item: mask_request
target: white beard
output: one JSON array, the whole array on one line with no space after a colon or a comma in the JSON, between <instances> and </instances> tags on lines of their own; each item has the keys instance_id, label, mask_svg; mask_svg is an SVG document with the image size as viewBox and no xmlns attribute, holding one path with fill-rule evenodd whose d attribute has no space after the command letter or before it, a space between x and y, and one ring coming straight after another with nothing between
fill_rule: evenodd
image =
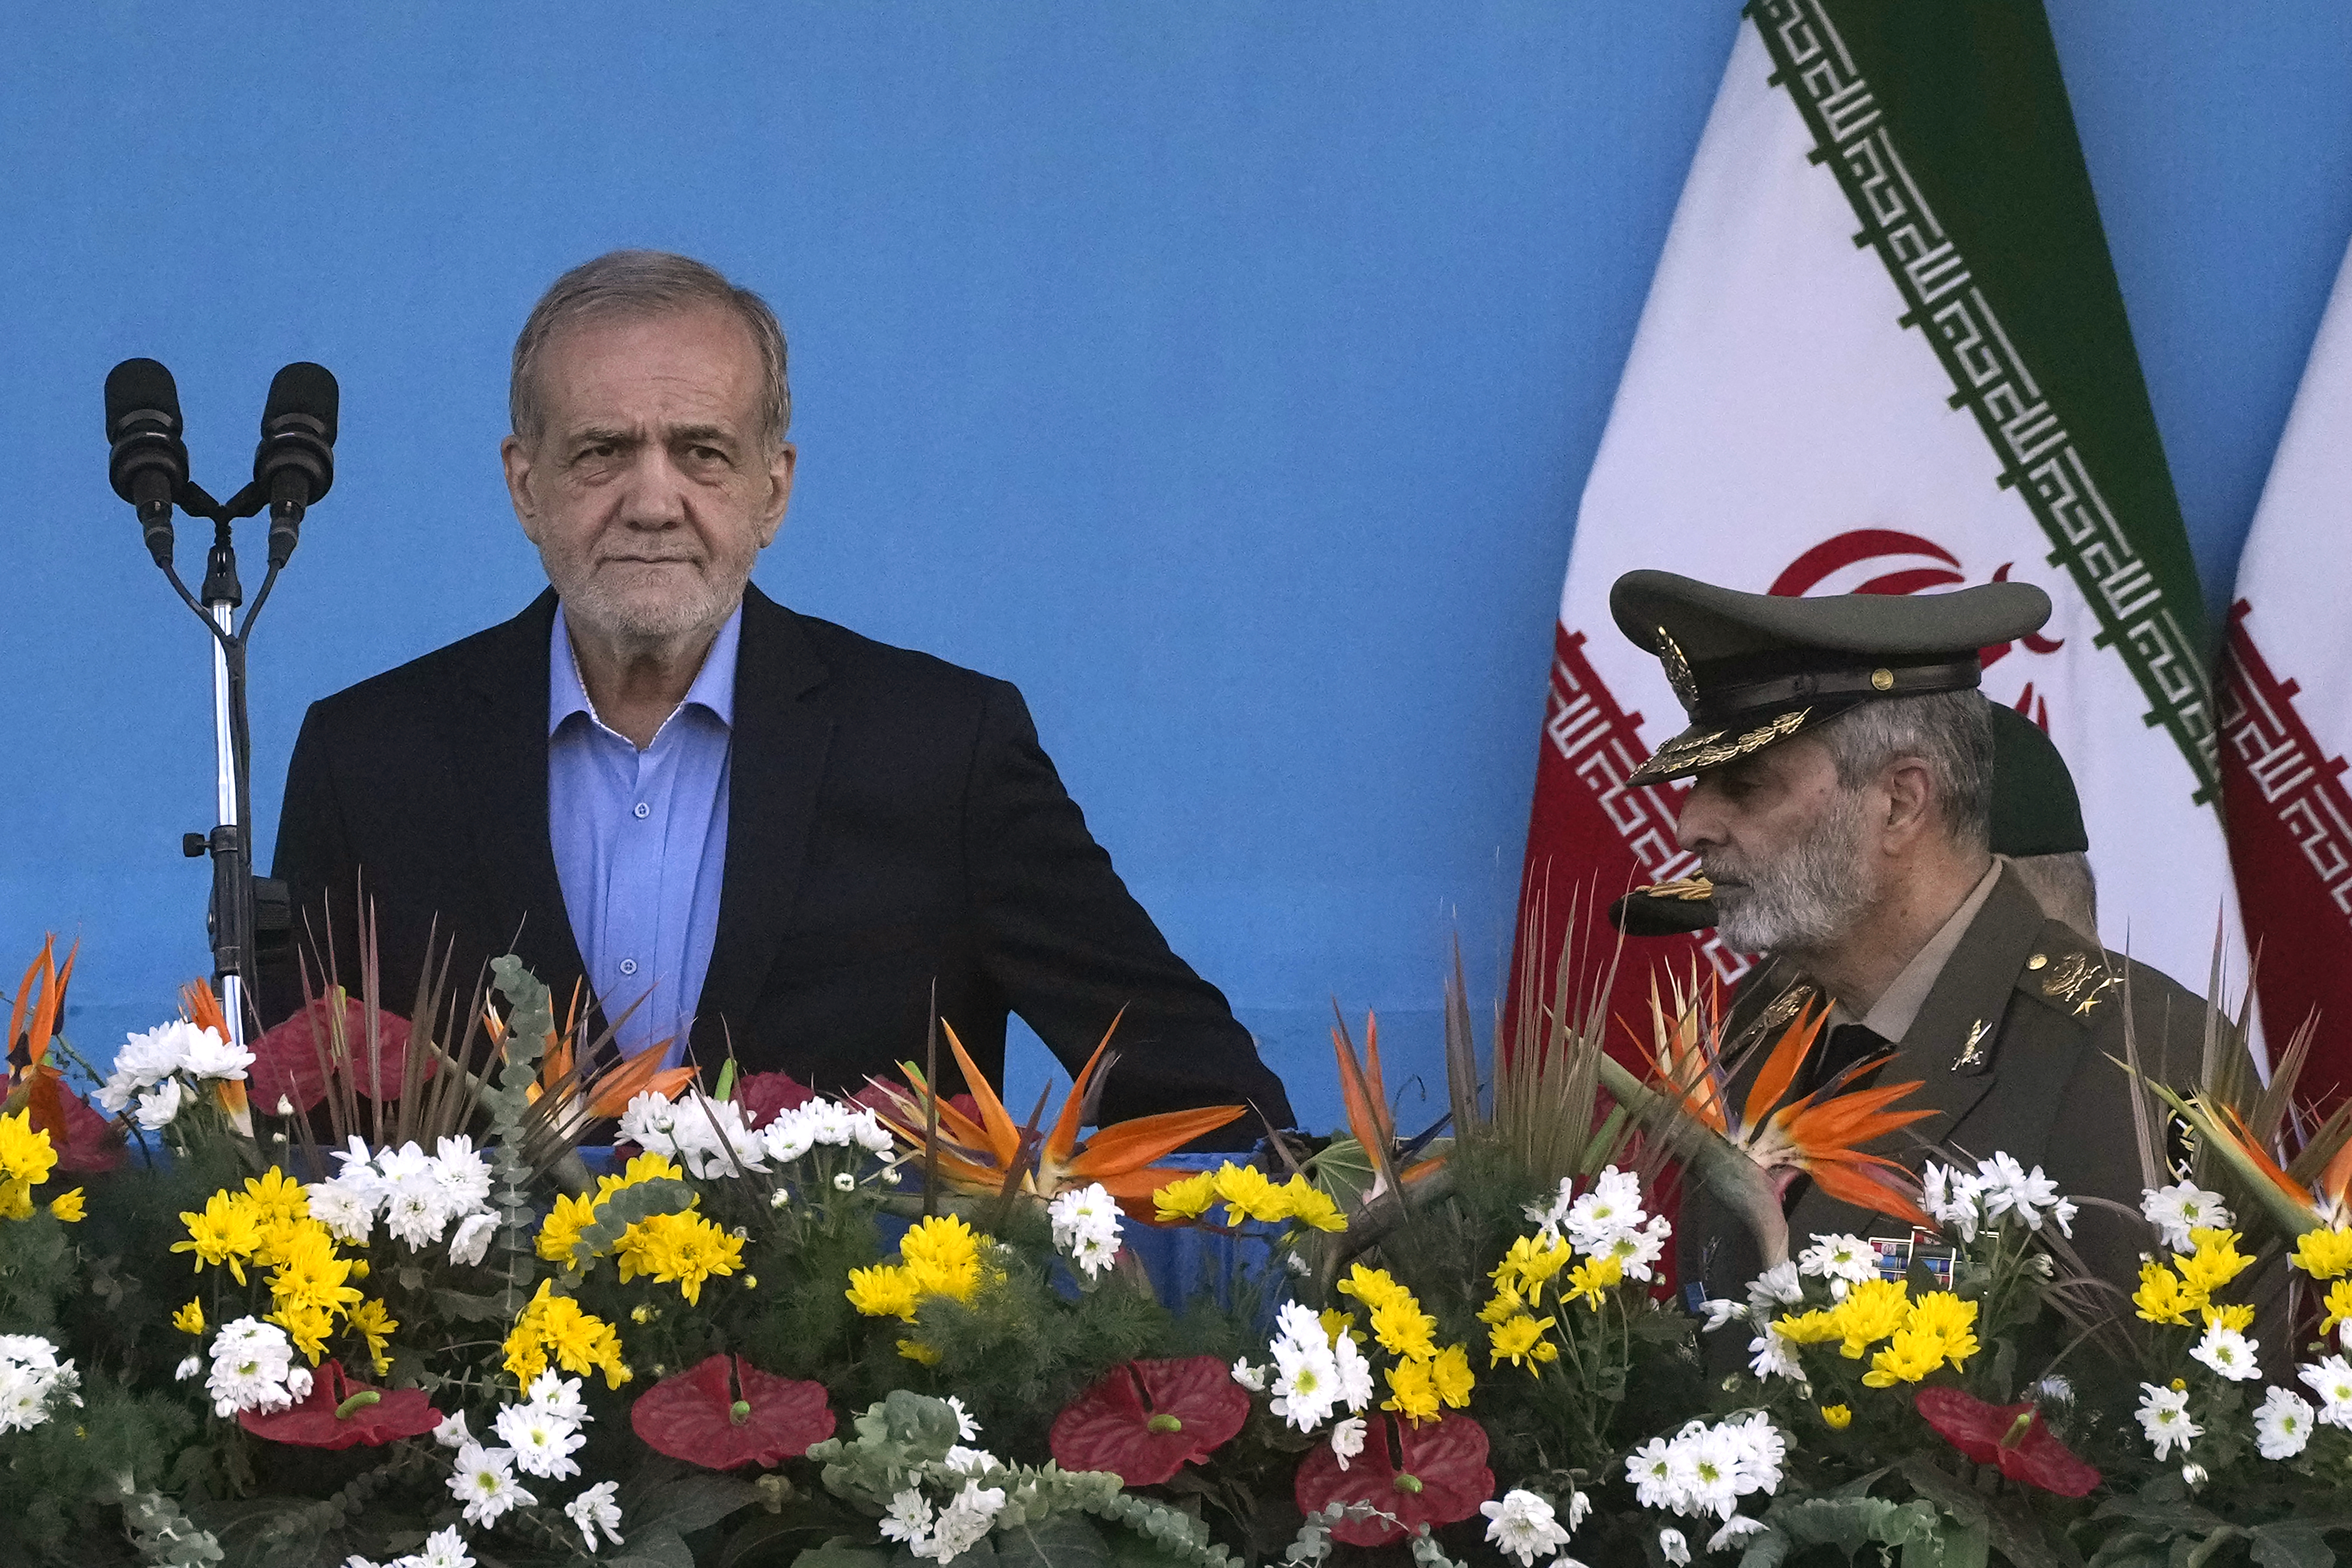
<instances>
[{"instance_id":1,"label":"white beard","mask_svg":"<svg viewBox=\"0 0 2352 1568\"><path fill-rule=\"evenodd\" d=\"M1816 951L1832 945L1853 931L1877 896L1862 847L1864 813L1862 791L1839 788L1813 828L1791 850L1772 861L1749 865L1726 850L1702 853L1702 868L1717 884L1717 933L1727 946L1748 953Z\"/></svg>"}]
</instances>

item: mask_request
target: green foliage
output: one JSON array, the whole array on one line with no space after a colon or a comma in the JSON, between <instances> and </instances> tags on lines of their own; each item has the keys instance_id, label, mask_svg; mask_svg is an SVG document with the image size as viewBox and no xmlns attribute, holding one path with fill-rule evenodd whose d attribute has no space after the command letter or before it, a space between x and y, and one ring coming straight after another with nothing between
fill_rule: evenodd
<instances>
[{"instance_id":1,"label":"green foliage","mask_svg":"<svg viewBox=\"0 0 2352 1568\"><path fill-rule=\"evenodd\" d=\"M142 1494L153 1494L167 1479L174 1458L197 1426L183 1404L162 1394L134 1390L103 1371L83 1376L79 1409L66 1404L44 1426L0 1436L0 1473L8 1478L0 1489L0 1540L18 1539L31 1552L78 1563L90 1531L118 1533L109 1521L133 1493L123 1485L126 1479ZM178 1515L164 1516L160 1501L144 1504L159 1535Z\"/></svg>"}]
</instances>

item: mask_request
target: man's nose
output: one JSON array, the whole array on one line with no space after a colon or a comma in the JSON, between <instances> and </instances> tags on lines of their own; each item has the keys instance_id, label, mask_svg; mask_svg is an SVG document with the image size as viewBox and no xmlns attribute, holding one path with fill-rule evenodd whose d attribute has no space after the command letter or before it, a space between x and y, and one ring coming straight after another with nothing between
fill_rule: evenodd
<instances>
[{"instance_id":1,"label":"man's nose","mask_svg":"<svg viewBox=\"0 0 2352 1568\"><path fill-rule=\"evenodd\" d=\"M657 444L648 444L633 468L631 489L624 517L626 526L648 530L662 530L683 525L688 519L688 480L669 452Z\"/></svg>"},{"instance_id":2,"label":"man's nose","mask_svg":"<svg viewBox=\"0 0 2352 1568\"><path fill-rule=\"evenodd\" d=\"M1678 844L1686 852L1699 852L1723 843L1723 819L1715 791L1703 782L1697 782L1685 796L1676 825Z\"/></svg>"}]
</instances>

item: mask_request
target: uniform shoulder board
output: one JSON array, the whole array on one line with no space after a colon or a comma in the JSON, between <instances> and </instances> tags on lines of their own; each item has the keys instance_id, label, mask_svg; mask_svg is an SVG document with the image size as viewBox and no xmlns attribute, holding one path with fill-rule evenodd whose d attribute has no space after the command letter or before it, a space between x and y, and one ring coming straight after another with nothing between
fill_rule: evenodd
<instances>
[{"instance_id":1,"label":"uniform shoulder board","mask_svg":"<svg viewBox=\"0 0 2352 1568\"><path fill-rule=\"evenodd\" d=\"M2087 1019L2112 1003L2124 980L2120 970L2108 954L2060 921L2046 921L2018 976L2015 988L2063 1015Z\"/></svg>"}]
</instances>

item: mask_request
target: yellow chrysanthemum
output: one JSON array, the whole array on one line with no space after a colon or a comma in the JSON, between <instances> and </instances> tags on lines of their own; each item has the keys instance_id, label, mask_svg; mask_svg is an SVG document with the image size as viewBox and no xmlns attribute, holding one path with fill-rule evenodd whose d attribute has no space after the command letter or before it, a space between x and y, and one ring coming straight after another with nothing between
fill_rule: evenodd
<instances>
[{"instance_id":1,"label":"yellow chrysanthemum","mask_svg":"<svg viewBox=\"0 0 2352 1568\"><path fill-rule=\"evenodd\" d=\"M1329 1195L1313 1185L1302 1173L1294 1175L1278 1190L1286 1217L1315 1230L1329 1233L1344 1230L1349 1223L1336 1203Z\"/></svg>"},{"instance_id":2,"label":"yellow chrysanthemum","mask_svg":"<svg viewBox=\"0 0 2352 1568\"><path fill-rule=\"evenodd\" d=\"M1506 1359L1521 1365L1523 1357L1534 1356L1538 1360L1549 1359L1537 1354L1540 1348L1557 1349L1542 1336L1556 1325L1556 1319L1549 1316L1539 1319L1523 1315L1495 1325L1490 1330L1490 1367L1498 1365ZM1531 1374L1536 1368L1529 1366Z\"/></svg>"},{"instance_id":3,"label":"yellow chrysanthemum","mask_svg":"<svg viewBox=\"0 0 2352 1568\"><path fill-rule=\"evenodd\" d=\"M390 1337L399 1327L398 1321L391 1317L386 1304L382 1300L367 1300L352 1310L348 1318L348 1326L364 1339L375 1375L382 1376L390 1372L391 1361L387 1349Z\"/></svg>"},{"instance_id":4,"label":"yellow chrysanthemum","mask_svg":"<svg viewBox=\"0 0 2352 1568\"><path fill-rule=\"evenodd\" d=\"M180 1217L188 1229L189 1239L173 1244L170 1250L194 1252L197 1271L207 1264L227 1268L240 1285L246 1282L243 1265L252 1258L261 1240L248 1198L223 1191L214 1194L201 1212L182 1211Z\"/></svg>"},{"instance_id":5,"label":"yellow chrysanthemum","mask_svg":"<svg viewBox=\"0 0 2352 1568\"><path fill-rule=\"evenodd\" d=\"M901 1268L887 1264L851 1270L848 1277L850 1284L845 1295L856 1311L868 1317L896 1317L910 1322L915 1319L918 1297L911 1277Z\"/></svg>"},{"instance_id":6,"label":"yellow chrysanthemum","mask_svg":"<svg viewBox=\"0 0 2352 1568\"><path fill-rule=\"evenodd\" d=\"M22 1184L27 1190L47 1181L58 1157L47 1131L31 1127L30 1108L0 1117L0 1177Z\"/></svg>"},{"instance_id":7,"label":"yellow chrysanthemum","mask_svg":"<svg viewBox=\"0 0 2352 1568\"><path fill-rule=\"evenodd\" d=\"M273 1166L259 1178L248 1178L245 1184L246 1192L254 1207L257 1224L264 1226L309 1218L310 1210L307 1192L301 1184L287 1177L279 1168Z\"/></svg>"},{"instance_id":8,"label":"yellow chrysanthemum","mask_svg":"<svg viewBox=\"0 0 2352 1568\"><path fill-rule=\"evenodd\" d=\"M535 1245L539 1258L565 1265L573 1262L583 1232L597 1221L596 1200L584 1194L561 1194L556 1198L552 1211L540 1229Z\"/></svg>"},{"instance_id":9,"label":"yellow chrysanthemum","mask_svg":"<svg viewBox=\"0 0 2352 1568\"><path fill-rule=\"evenodd\" d=\"M1904 1331L1941 1342L1943 1357L1957 1370L1980 1348L1972 1331L1979 1316L1979 1303L1939 1289L1927 1293L1913 1302L1904 1323Z\"/></svg>"},{"instance_id":10,"label":"yellow chrysanthemum","mask_svg":"<svg viewBox=\"0 0 2352 1568\"><path fill-rule=\"evenodd\" d=\"M1492 1326L1524 1314L1528 1304L1517 1289L1500 1287L1478 1313L1479 1321Z\"/></svg>"},{"instance_id":11,"label":"yellow chrysanthemum","mask_svg":"<svg viewBox=\"0 0 2352 1568\"><path fill-rule=\"evenodd\" d=\"M900 1259L919 1295L942 1295L960 1301L969 1300L982 1282L979 1247L983 1239L959 1216L926 1216L908 1230L900 1246Z\"/></svg>"},{"instance_id":12,"label":"yellow chrysanthemum","mask_svg":"<svg viewBox=\"0 0 2352 1568\"><path fill-rule=\"evenodd\" d=\"M2291 1258L2293 1263L2315 1279L2332 1279L2352 1269L2352 1227L2310 1229L2302 1235Z\"/></svg>"},{"instance_id":13,"label":"yellow chrysanthemum","mask_svg":"<svg viewBox=\"0 0 2352 1568\"><path fill-rule=\"evenodd\" d=\"M21 1179L12 1177L0 1181L0 1219L17 1221L28 1219L36 1210L32 1197L32 1184Z\"/></svg>"},{"instance_id":14,"label":"yellow chrysanthemum","mask_svg":"<svg viewBox=\"0 0 2352 1568\"><path fill-rule=\"evenodd\" d=\"M1831 1312L1819 1308L1803 1312L1784 1315L1771 1321L1771 1331L1794 1344L1804 1345L1822 1343L1843 1339L1844 1332L1843 1324Z\"/></svg>"},{"instance_id":15,"label":"yellow chrysanthemum","mask_svg":"<svg viewBox=\"0 0 2352 1568\"><path fill-rule=\"evenodd\" d=\"M2230 1282L2252 1264L2253 1258L2237 1250L2237 1232L2200 1226L2189 1231L2195 1251L2179 1259L2177 1266L2184 1284L2201 1297L2210 1297L2210 1293Z\"/></svg>"},{"instance_id":16,"label":"yellow chrysanthemum","mask_svg":"<svg viewBox=\"0 0 2352 1568\"><path fill-rule=\"evenodd\" d=\"M1318 1314L1318 1321L1331 1344L1336 1348L1341 1335L1345 1334L1360 1347L1367 1342L1365 1334L1355 1328L1354 1314L1333 1309L1326 1309Z\"/></svg>"},{"instance_id":17,"label":"yellow chrysanthemum","mask_svg":"<svg viewBox=\"0 0 2352 1568\"><path fill-rule=\"evenodd\" d=\"M1238 1226L1245 1220L1271 1221L1285 1217L1286 1205L1280 1190L1256 1167L1227 1163L1213 1174L1217 1196L1227 1205L1227 1226Z\"/></svg>"},{"instance_id":18,"label":"yellow chrysanthemum","mask_svg":"<svg viewBox=\"0 0 2352 1568\"><path fill-rule=\"evenodd\" d=\"M661 1283L677 1283L688 1302L698 1304L700 1287L709 1277L732 1275L740 1266L743 1238L731 1235L696 1213L656 1215L627 1226L617 1244L620 1279L625 1284L641 1273Z\"/></svg>"},{"instance_id":19,"label":"yellow chrysanthemum","mask_svg":"<svg viewBox=\"0 0 2352 1568\"><path fill-rule=\"evenodd\" d=\"M902 1357L925 1365L937 1365L943 1358L942 1352L932 1347L914 1340L902 1339L897 1342L896 1349Z\"/></svg>"},{"instance_id":20,"label":"yellow chrysanthemum","mask_svg":"<svg viewBox=\"0 0 2352 1568\"><path fill-rule=\"evenodd\" d=\"M1820 1407L1820 1413L1826 1425L1833 1430L1843 1430L1850 1426L1853 1415L1849 1406L1841 1404Z\"/></svg>"},{"instance_id":21,"label":"yellow chrysanthemum","mask_svg":"<svg viewBox=\"0 0 2352 1568\"><path fill-rule=\"evenodd\" d=\"M1548 1243L1530 1237L1516 1237L1509 1251L1488 1276L1499 1289L1507 1286L1526 1295L1530 1303L1540 1303L1545 1284L1573 1259L1573 1249L1564 1241L1557 1240Z\"/></svg>"},{"instance_id":22,"label":"yellow chrysanthemum","mask_svg":"<svg viewBox=\"0 0 2352 1568\"><path fill-rule=\"evenodd\" d=\"M78 1187L60 1194L50 1202L48 1208L53 1216L65 1223L78 1223L84 1219L86 1212L84 1189Z\"/></svg>"},{"instance_id":23,"label":"yellow chrysanthemum","mask_svg":"<svg viewBox=\"0 0 2352 1568\"><path fill-rule=\"evenodd\" d=\"M2339 1323L2352 1319L2352 1279L2338 1279L2331 1283L2324 1300L2326 1313L2321 1327L2322 1336L2333 1331Z\"/></svg>"},{"instance_id":24,"label":"yellow chrysanthemum","mask_svg":"<svg viewBox=\"0 0 2352 1568\"><path fill-rule=\"evenodd\" d=\"M1416 1424L1438 1418L1441 1404L1435 1382L1433 1358L1409 1358L1386 1370L1383 1375L1391 1393L1380 1408L1395 1412Z\"/></svg>"},{"instance_id":25,"label":"yellow chrysanthemum","mask_svg":"<svg viewBox=\"0 0 2352 1568\"><path fill-rule=\"evenodd\" d=\"M1886 1388L1899 1383L1916 1383L1939 1368L1945 1361L1945 1342L1939 1336L1898 1328L1885 1346L1875 1353L1862 1381L1871 1387Z\"/></svg>"},{"instance_id":26,"label":"yellow chrysanthemum","mask_svg":"<svg viewBox=\"0 0 2352 1568\"><path fill-rule=\"evenodd\" d=\"M2218 1326L2242 1332L2252 1325L2255 1316L2255 1308L2250 1304L2207 1304L2202 1310L2202 1321L2208 1328Z\"/></svg>"},{"instance_id":27,"label":"yellow chrysanthemum","mask_svg":"<svg viewBox=\"0 0 2352 1568\"><path fill-rule=\"evenodd\" d=\"M205 1321L200 1300L193 1299L174 1313L171 1321L172 1326L180 1331L194 1335L202 1336L205 1330Z\"/></svg>"},{"instance_id":28,"label":"yellow chrysanthemum","mask_svg":"<svg viewBox=\"0 0 2352 1568\"><path fill-rule=\"evenodd\" d=\"M551 1295L551 1281L542 1279L535 1295L520 1314L503 1345L506 1369L524 1384L546 1370L551 1355L563 1370L581 1375L593 1369L603 1371L609 1387L616 1388L630 1379L631 1372L621 1360L617 1331L569 1298Z\"/></svg>"},{"instance_id":29,"label":"yellow chrysanthemum","mask_svg":"<svg viewBox=\"0 0 2352 1568\"><path fill-rule=\"evenodd\" d=\"M2202 1306L2202 1292L2185 1292L2180 1279L2165 1265L2151 1259L2142 1262L2140 1285L2133 1297L2137 1317L2151 1323L2188 1325L2189 1312Z\"/></svg>"},{"instance_id":30,"label":"yellow chrysanthemum","mask_svg":"<svg viewBox=\"0 0 2352 1568\"><path fill-rule=\"evenodd\" d=\"M1436 1357L1433 1366L1433 1378L1439 1396L1444 1405L1454 1408L1467 1408L1475 1380L1471 1366L1466 1344L1457 1343L1447 1347Z\"/></svg>"},{"instance_id":31,"label":"yellow chrysanthemum","mask_svg":"<svg viewBox=\"0 0 2352 1568\"><path fill-rule=\"evenodd\" d=\"M1844 1300L1831 1310L1830 1315L1838 1327L1842 1340L1841 1353L1848 1359L1861 1359L1870 1345L1891 1336L1905 1324L1911 1308L1906 1282L1872 1279L1853 1285Z\"/></svg>"},{"instance_id":32,"label":"yellow chrysanthemum","mask_svg":"<svg viewBox=\"0 0 2352 1568\"><path fill-rule=\"evenodd\" d=\"M1163 1224L1201 1217L1217 1198L1214 1173L1204 1172L1155 1190L1153 1196L1157 1218Z\"/></svg>"},{"instance_id":33,"label":"yellow chrysanthemum","mask_svg":"<svg viewBox=\"0 0 2352 1568\"><path fill-rule=\"evenodd\" d=\"M361 1291L347 1284L352 1264L336 1256L332 1237L313 1222L303 1222L286 1231L269 1282L274 1300L282 1305L291 1302L312 1306L331 1314L345 1311L361 1299Z\"/></svg>"},{"instance_id":34,"label":"yellow chrysanthemum","mask_svg":"<svg viewBox=\"0 0 2352 1568\"><path fill-rule=\"evenodd\" d=\"M313 1366L317 1365L324 1351L326 1339L333 1329L333 1316L325 1309L306 1301L284 1300L264 1320L284 1328L296 1349L304 1354Z\"/></svg>"},{"instance_id":35,"label":"yellow chrysanthemum","mask_svg":"<svg viewBox=\"0 0 2352 1568\"><path fill-rule=\"evenodd\" d=\"M648 1152L632 1158L618 1175L609 1174L599 1176L594 1202L601 1203L615 1192L657 1179L683 1179L684 1172L665 1154Z\"/></svg>"},{"instance_id":36,"label":"yellow chrysanthemum","mask_svg":"<svg viewBox=\"0 0 2352 1568\"><path fill-rule=\"evenodd\" d=\"M1596 1314L1601 1309L1602 1292L1621 1283L1623 1277L1622 1265L1617 1258L1606 1256L1591 1258L1570 1269L1568 1276L1569 1287L1560 1299L1563 1303L1583 1300Z\"/></svg>"},{"instance_id":37,"label":"yellow chrysanthemum","mask_svg":"<svg viewBox=\"0 0 2352 1568\"><path fill-rule=\"evenodd\" d=\"M1358 1263L1351 1265L1348 1276L1337 1284L1339 1293L1352 1297L1370 1309L1376 1310L1384 1304L1400 1300L1412 1300L1411 1292L1396 1281L1389 1272Z\"/></svg>"}]
</instances>

